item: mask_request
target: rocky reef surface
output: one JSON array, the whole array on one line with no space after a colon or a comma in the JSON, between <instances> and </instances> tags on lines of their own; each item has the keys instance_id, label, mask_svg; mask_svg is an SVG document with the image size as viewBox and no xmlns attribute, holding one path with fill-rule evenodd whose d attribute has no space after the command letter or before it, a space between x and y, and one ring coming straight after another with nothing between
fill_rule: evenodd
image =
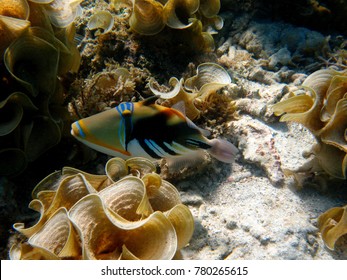
<instances>
[{"instance_id":1,"label":"rocky reef surface","mask_svg":"<svg viewBox=\"0 0 347 280\"><path fill-rule=\"evenodd\" d=\"M313 144L314 140L308 131L299 125L270 125L248 115L244 115L234 126L233 133L238 136L241 155L231 167L220 164L215 166L210 171L199 177L175 185L181 189L183 203L190 206L196 220L196 229L193 237L189 245L183 252L184 257L190 259L347 259L345 250L332 252L326 249L317 230L317 217L327 209L345 204L346 190L340 185L336 185L332 182L328 183L325 192L313 186L322 186L322 182L308 183L302 189L298 189L297 183L291 178L286 178L281 168L292 168L304 163L302 154L306 148Z\"/></svg>"},{"instance_id":2,"label":"rocky reef surface","mask_svg":"<svg viewBox=\"0 0 347 280\"><path fill-rule=\"evenodd\" d=\"M88 84L97 71L107 73L115 69L110 62L100 62L103 56L121 50L114 58L119 66L132 68L130 72L135 78L132 85L124 86L127 100L131 100L131 92L148 91L144 84L153 75L161 84L173 75L186 75L197 65L202 62L215 62L227 69L232 77L232 83L223 89L235 100L238 113L236 118L223 123L212 121L197 121L198 125L206 127L215 135L230 139L241 151L233 164L225 164L212 160L195 172L183 169L180 176L173 176L171 180L180 192L183 204L189 206L195 221L195 232L190 242L182 251L183 259L347 259L347 242L345 237L340 239L335 251L327 250L317 229L317 218L328 209L347 204L347 194L346 181L333 179L325 175L308 173L291 176L285 170L294 170L308 163L311 159L306 153L318 142L309 130L297 123L282 123L273 114L271 106L280 100L293 88L302 84L306 77L316 70L332 66L339 70L346 69L346 38L339 31L331 30L322 32L303 26L295 26L291 23L270 19L266 9L258 6L268 1L244 1L242 5L236 5L243 1L221 1L221 16L224 20L224 26L215 37L216 48L213 52L196 54L176 59L167 57L171 50L163 50L161 63L157 67L154 52L158 47L148 45L149 37L140 40L132 35L126 47L119 36L113 38L116 42L113 49L109 46L112 36L103 37L104 46L96 56L92 45L98 41L91 37L86 40L82 54L82 67L78 76L74 78L70 92L72 96L78 89L87 94ZM20 179L9 180L0 178L0 217L10 217L4 221L0 233L7 238L12 224L18 220L33 221L32 213L25 210L30 199L30 190L50 172L44 170L33 175L34 169L30 169L24 174L32 176L28 180ZM106 161L106 156L98 155L96 159L85 165L86 171L99 172ZM94 8L93 1L84 1L85 15L90 15ZM76 145L72 140L68 139L56 149ZM3 244L1 258L7 259L8 244ZM77 33L81 31L86 23L83 19L78 22ZM75 103L71 102L81 113L85 114L77 98ZM104 107L113 106L103 100L96 100ZM120 34L126 38L125 27L120 25ZM57 162L63 162L64 151L63 155L57 156ZM93 71L87 72L87 65L94 65ZM105 2L97 1L102 8L106 6ZM56 163L51 166L57 169L62 167ZM100 110L97 106L88 110ZM65 165L71 164L71 154L69 160ZM170 180L171 174L164 174ZM164 73L162 68L170 68Z\"/></svg>"}]
</instances>

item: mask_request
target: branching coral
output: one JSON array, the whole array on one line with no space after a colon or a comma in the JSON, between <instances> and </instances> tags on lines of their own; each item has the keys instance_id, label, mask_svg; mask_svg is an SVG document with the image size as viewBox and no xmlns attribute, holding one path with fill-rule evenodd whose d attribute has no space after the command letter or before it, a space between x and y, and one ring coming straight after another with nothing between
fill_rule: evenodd
<instances>
[{"instance_id":1,"label":"branching coral","mask_svg":"<svg viewBox=\"0 0 347 280\"><path fill-rule=\"evenodd\" d=\"M64 118L66 117L66 112L61 105L63 101L63 90L58 79L69 71L77 71L79 67L80 57L79 53L73 42L75 31L72 22L76 15L79 1L43 0L30 1L22 0L13 0L0 2L0 52L2 56L0 62L0 70L6 74L1 82L0 111L1 118L0 123L0 175L13 175L22 171L28 162L32 161L60 141ZM11 159L11 166L7 163Z\"/></svg>"},{"instance_id":2,"label":"branching coral","mask_svg":"<svg viewBox=\"0 0 347 280\"><path fill-rule=\"evenodd\" d=\"M15 224L14 228L26 236L28 241L12 246L10 253L11 259L172 259L189 241L194 231L194 223L192 215L189 209L181 203L179 194L175 187L155 173L155 166L148 160L141 158L133 158L126 161L118 158L113 158L107 162L105 169L107 175L93 175L65 166L62 171L53 173L40 182L32 192L34 200L30 203L30 207L40 213L40 218L35 225L26 229L22 223Z\"/></svg>"},{"instance_id":3,"label":"branching coral","mask_svg":"<svg viewBox=\"0 0 347 280\"><path fill-rule=\"evenodd\" d=\"M283 121L294 121L302 124L308 128L316 137L319 143L311 153L316 156L310 167L310 171L320 171L316 169L312 169L313 166L318 166L330 175L337 178L345 179L347 170L347 139L346 135L347 123L347 71L336 71L332 69L323 69L315 72L307 77L302 86L302 90L290 93L289 98L280 102L273 106L274 115L283 115L280 120Z\"/></svg>"}]
</instances>

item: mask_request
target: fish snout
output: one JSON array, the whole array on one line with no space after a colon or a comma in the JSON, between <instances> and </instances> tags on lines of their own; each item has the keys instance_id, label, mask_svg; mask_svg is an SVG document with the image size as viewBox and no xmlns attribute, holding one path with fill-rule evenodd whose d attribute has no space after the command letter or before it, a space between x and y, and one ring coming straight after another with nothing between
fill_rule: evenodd
<instances>
[{"instance_id":1,"label":"fish snout","mask_svg":"<svg viewBox=\"0 0 347 280\"><path fill-rule=\"evenodd\" d=\"M78 121L77 121L73 123L72 122L71 128L71 132L72 136L76 137L77 138L85 138L85 134L82 129Z\"/></svg>"}]
</instances>

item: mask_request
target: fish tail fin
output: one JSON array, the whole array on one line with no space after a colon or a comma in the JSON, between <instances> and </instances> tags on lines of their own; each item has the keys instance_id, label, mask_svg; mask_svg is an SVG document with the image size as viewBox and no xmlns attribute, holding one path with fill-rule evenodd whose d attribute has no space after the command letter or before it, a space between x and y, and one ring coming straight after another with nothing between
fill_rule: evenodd
<instances>
[{"instance_id":1,"label":"fish tail fin","mask_svg":"<svg viewBox=\"0 0 347 280\"><path fill-rule=\"evenodd\" d=\"M231 143L225 140L219 139L213 139L209 141L209 145L212 147L208 149L208 151L211 155L212 156L220 161L227 163L232 163L234 160L238 152L238 149Z\"/></svg>"}]
</instances>

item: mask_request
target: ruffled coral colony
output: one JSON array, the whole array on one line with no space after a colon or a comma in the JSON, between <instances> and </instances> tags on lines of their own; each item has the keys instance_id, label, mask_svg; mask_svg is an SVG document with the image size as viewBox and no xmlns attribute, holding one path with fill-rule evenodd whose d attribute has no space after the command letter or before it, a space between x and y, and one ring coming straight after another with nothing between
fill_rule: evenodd
<instances>
[{"instance_id":1,"label":"ruffled coral colony","mask_svg":"<svg viewBox=\"0 0 347 280\"><path fill-rule=\"evenodd\" d=\"M282 101L273 106L273 110L276 115L283 115L280 120L283 121L294 121L302 124L308 128L318 140L318 143L311 152L314 156L309 165L300 168L294 172L325 172L334 178L346 179L347 173L347 71L336 71L332 69L319 70L308 76L300 88L295 92L291 92L288 99ZM347 233L347 223L346 206L333 208L329 210L320 216L318 222L322 237L327 247L333 250L336 242L339 238Z\"/></svg>"},{"instance_id":2,"label":"ruffled coral colony","mask_svg":"<svg viewBox=\"0 0 347 280\"><path fill-rule=\"evenodd\" d=\"M18 222L13 227L25 237L12 247L9 254L12 259L165 259L180 258L180 250L188 244L194 229L194 221L189 209L182 204L178 192L175 187L155 173L155 166L148 160L141 158L133 158L126 161L115 157L107 162L105 169L106 175L94 175L69 167L48 176L40 182L32 192L33 199L29 207L41 214L35 225L28 227ZM79 72L80 54L75 44L75 18L81 14L80 0L8 0L0 2L0 38L1 70L2 74L0 104L0 175L14 175L25 169L28 164L59 142L68 114L63 105L64 93L60 78L70 72ZM312 152L313 156L312 164L287 173L292 174L303 172L324 172L334 177L345 179L347 170L347 95L347 73L326 69L315 72L306 79L302 86L272 108L275 115L282 115L281 121L294 121L303 124L317 137L318 144ZM120 18L114 16L114 10L123 11L123 5L130 10L129 16L124 17L131 31L142 36L151 36L159 33L165 28L182 31L180 39L189 38L190 45L199 51L214 50L213 34L223 27L223 19L218 16L220 0L170 0L166 1L146 0L119 1L115 0L110 3L113 9L98 11L90 17L87 26L88 30L96 30L95 35L106 34L117 27ZM229 118L235 113L235 103L227 96L218 92L232 81L226 69L214 63L204 63L198 66L196 75L187 79L171 78L168 82L172 90L163 90L154 79L148 79L148 87L151 93L160 97L163 105L170 106L183 101L187 117L194 121L207 111ZM99 98L98 91L107 92L112 86L114 94L110 97L117 101L135 101L135 76L139 74L133 69L115 66L109 72L95 73L89 95L82 93L82 98L88 98L95 108L91 109L83 101L75 103L74 117L107 109L111 103L99 108L93 101ZM318 225L327 248L333 249L337 240L347 232L346 206L331 209L319 217Z\"/></svg>"},{"instance_id":3,"label":"ruffled coral colony","mask_svg":"<svg viewBox=\"0 0 347 280\"><path fill-rule=\"evenodd\" d=\"M13 175L22 171L28 163L33 161L60 141L64 121L66 112L62 105L63 99L63 90L58 78L70 71L74 72L78 71L80 60L80 55L74 43L75 29L72 23L78 10L78 1L57 1L38 0L34 1L20 0L0 1L0 35L1 73L6 72L1 82L0 121L0 175Z\"/></svg>"},{"instance_id":4,"label":"ruffled coral colony","mask_svg":"<svg viewBox=\"0 0 347 280\"><path fill-rule=\"evenodd\" d=\"M93 175L66 166L61 172L56 172L48 176L38 184L32 194L34 199L29 206L40 213L40 218L34 226L26 228L20 223L14 225L15 229L24 234L28 238L27 242L12 247L9 255L13 259L170 259L180 256L179 252L189 241L193 233L194 221L189 209L181 203L179 193L175 187L155 173L155 167L151 161L140 158L133 158L126 161L118 158L113 158L107 162L105 169L107 175Z\"/></svg>"},{"instance_id":5,"label":"ruffled coral colony","mask_svg":"<svg viewBox=\"0 0 347 280\"><path fill-rule=\"evenodd\" d=\"M34 226L27 228L21 223L14 224L14 228L25 236L25 241L14 244L10 251L10 259L171 259L180 257L180 249L187 245L193 233L194 221L189 209L182 204L178 192L175 187L155 173L155 166L148 160L141 158L133 158L126 161L115 157L106 163L106 175L93 175L68 167L47 177L35 187L30 208L40 213L40 218ZM60 140L66 113L62 105L63 93L59 78L69 72L78 72L80 57L74 41L75 36L74 19L81 13L80 0L14 0L1 3L0 11L1 51L3 55L3 63L11 80L7 85L9 93L0 104L1 116L8 116L1 119L1 154L0 173L6 175L13 175L22 171L28 162L32 161ZM221 28L222 20L217 16L220 1L213 1L214 9L199 1L169 1L165 4L155 1L136 0L130 3L132 14L128 21L132 30L143 35L152 35L161 31L166 25L175 29L188 29L200 49L213 49L212 31L203 30L203 25ZM220 66L211 64L201 67L203 74L186 83L186 89L176 78L173 98L179 93L187 106L187 113L193 112L192 119L198 116L199 111L192 102L195 96L207 101L216 91L230 82L230 77ZM114 17L109 11L99 11L90 18L87 26L90 30L99 29L104 35L114 27ZM127 79L131 74L126 68L118 68L113 72L116 76L114 82ZM98 81L103 87L112 84L100 74ZM164 95L151 84L151 90L159 95ZM12 83L21 90L12 90ZM216 75L216 71L223 73L221 78ZM9 157L13 162L6 162Z\"/></svg>"}]
</instances>

